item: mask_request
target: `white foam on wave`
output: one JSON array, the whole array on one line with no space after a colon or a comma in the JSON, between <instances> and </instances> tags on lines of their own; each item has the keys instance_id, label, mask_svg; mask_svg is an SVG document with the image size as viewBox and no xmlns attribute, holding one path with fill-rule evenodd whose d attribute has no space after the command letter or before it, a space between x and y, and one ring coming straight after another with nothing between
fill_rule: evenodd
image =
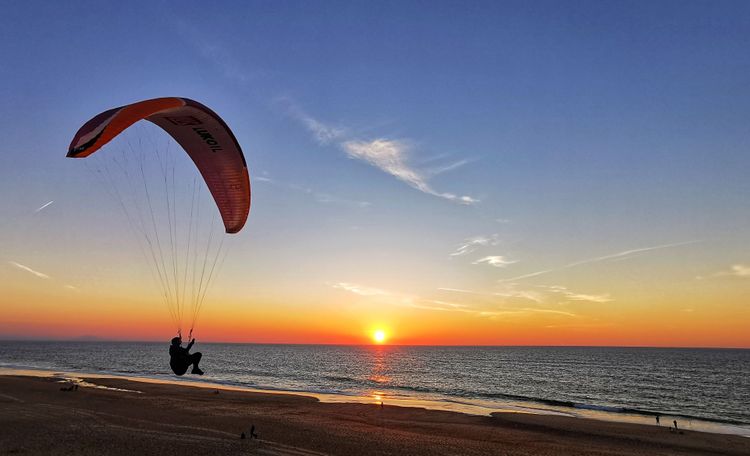
<instances>
[{"instance_id":1,"label":"white foam on wave","mask_svg":"<svg viewBox=\"0 0 750 456\"><path fill-rule=\"evenodd\" d=\"M58 381L58 383L74 384L84 388L92 388L104 390L123 392L142 394L142 391L120 388L106 386L93 383L85 380L81 378L75 377L67 374L63 374Z\"/></svg>"}]
</instances>

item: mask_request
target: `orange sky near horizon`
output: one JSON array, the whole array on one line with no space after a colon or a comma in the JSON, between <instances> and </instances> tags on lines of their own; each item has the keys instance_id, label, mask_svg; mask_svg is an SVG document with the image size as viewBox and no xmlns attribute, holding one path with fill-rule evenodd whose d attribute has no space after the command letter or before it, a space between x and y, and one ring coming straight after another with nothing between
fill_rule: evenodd
<instances>
[{"instance_id":1,"label":"orange sky near horizon","mask_svg":"<svg viewBox=\"0 0 750 456\"><path fill-rule=\"evenodd\" d=\"M570 317L564 314L516 311L484 317L466 312L450 312L407 306L367 302L369 297L344 294L334 302L326 304L286 302L277 298L262 298L208 303L194 335L203 342L331 344L371 344L373 331L380 329L388 334L386 344L421 345L518 345L720 347L750 348L750 338L747 333L747 312L739 295L734 304L725 305L721 315L699 310L681 311L684 304L662 303L658 306L640 307L638 311L620 311L617 315L605 314ZM29 281L22 280L5 286L3 311L0 317L0 335L6 338L65 339L88 337L116 340L167 341L174 331L164 304L144 295L132 299L108 296L106 292L90 294L83 292L38 294L39 289L27 288Z\"/></svg>"}]
</instances>

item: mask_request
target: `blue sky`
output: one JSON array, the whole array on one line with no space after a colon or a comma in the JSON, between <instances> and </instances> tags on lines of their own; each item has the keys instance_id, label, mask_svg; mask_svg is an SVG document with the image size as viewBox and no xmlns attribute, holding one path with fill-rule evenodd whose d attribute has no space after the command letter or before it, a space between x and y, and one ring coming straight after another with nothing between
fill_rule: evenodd
<instances>
[{"instance_id":1,"label":"blue sky","mask_svg":"<svg viewBox=\"0 0 750 456\"><path fill-rule=\"evenodd\" d=\"M750 5L746 2L411 2L23 2L5 6L0 31L0 117L4 138L0 160L0 247L7 281L19 272L15 262L86 288L85 272L103 258L75 256L73 268L64 259L93 245L127 263L133 260L113 244L116 215L109 217L105 197L92 194L79 162L64 159L68 142L83 121L108 108L162 95L190 97L210 106L228 122L245 150L253 186L253 207L248 225L220 285L237 301L250 296L278 296L278 288L292 287L322 300L340 300L341 282L442 300L440 287L499 294L534 287L563 286L587 296L607 296L612 306L644 305L699 277L721 277L749 263L750 126ZM566 265L630 251L639 251L606 267ZM548 270L517 285L509 279ZM731 284L737 293L748 291L746 280ZM646 295L630 296L633 286L648 288ZM471 244L466 255L450 255ZM282 299L298 300L297 291Z\"/></svg>"}]
</instances>

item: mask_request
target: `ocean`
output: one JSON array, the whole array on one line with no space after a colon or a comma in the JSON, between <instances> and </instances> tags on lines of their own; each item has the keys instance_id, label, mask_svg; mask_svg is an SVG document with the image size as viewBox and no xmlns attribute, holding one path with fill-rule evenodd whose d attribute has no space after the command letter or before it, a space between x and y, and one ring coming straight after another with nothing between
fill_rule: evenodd
<instances>
[{"instance_id":1,"label":"ocean","mask_svg":"<svg viewBox=\"0 0 750 456\"><path fill-rule=\"evenodd\" d=\"M346 400L367 400L398 404L413 404L465 411L475 409L488 413L493 410L564 414L605 419L653 423L656 415L662 415L662 424L680 420L680 427L750 435L750 350L732 349L600 348L592 347L474 347L285 345L197 343L193 350L203 352L201 366L206 373L203 377L189 376L178 378L169 371L168 343L1 341L0 346L0 369L39 369L56 372L105 374L187 382L194 380L254 389L311 393Z\"/></svg>"}]
</instances>

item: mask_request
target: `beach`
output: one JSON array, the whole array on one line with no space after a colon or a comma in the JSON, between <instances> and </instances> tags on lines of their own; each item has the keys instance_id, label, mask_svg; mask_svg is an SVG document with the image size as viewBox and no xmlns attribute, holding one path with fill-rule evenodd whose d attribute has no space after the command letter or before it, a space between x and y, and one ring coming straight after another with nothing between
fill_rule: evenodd
<instances>
[{"instance_id":1,"label":"beach","mask_svg":"<svg viewBox=\"0 0 750 456\"><path fill-rule=\"evenodd\" d=\"M194 455L236 454L295 455L490 455L750 455L750 441L747 437L690 431L672 432L665 426L661 427L557 416L516 413L494 413L491 417L385 404L325 403L305 395L250 392L201 386L188 386L114 378L86 378L79 388L67 391L73 384L54 377L0 376L0 454L69 454L96 455L171 454L179 452ZM257 438L249 434L253 425Z\"/></svg>"}]
</instances>

